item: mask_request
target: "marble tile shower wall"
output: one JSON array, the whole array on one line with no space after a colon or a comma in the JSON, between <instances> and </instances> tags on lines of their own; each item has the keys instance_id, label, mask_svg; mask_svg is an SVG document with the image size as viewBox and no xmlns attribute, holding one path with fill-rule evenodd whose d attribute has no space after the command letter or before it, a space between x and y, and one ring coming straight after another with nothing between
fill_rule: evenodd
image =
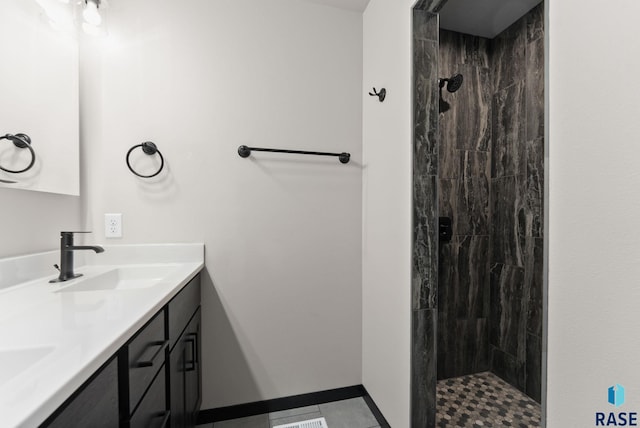
<instances>
[{"instance_id":1,"label":"marble tile shower wall","mask_svg":"<svg viewBox=\"0 0 640 428\"><path fill-rule=\"evenodd\" d=\"M544 34L543 17L544 5L540 4L525 16L491 41L491 58L493 65L492 131L490 201L491 224L490 231L490 295L489 350L491 370L539 402L541 398L543 218L544 139Z\"/></svg>"},{"instance_id":2,"label":"marble tile shower wall","mask_svg":"<svg viewBox=\"0 0 640 428\"><path fill-rule=\"evenodd\" d=\"M439 215L453 218L454 235L450 243L440 243L438 274L438 324L437 369L438 379L460 376L490 369L540 402L540 383L542 290L542 240L544 95L543 66L543 5L540 5L493 40L440 30L439 63L441 78L461 72L466 80L454 95L444 91L443 96L449 110L440 114L438 146L438 187Z\"/></svg>"},{"instance_id":3,"label":"marble tile shower wall","mask_svg":"<svg viewBox=\"0 0 640 428\"><path fill-rule=\"evenodd\" d=\"M411 423L411 427L435 427L436 419L436 361L435 354L437 311L437 256L438 242L437 219L437 200L438 148L437 141L438 119L438 16L430 11L430 2L422 1L423 10L414 8L413 17L414 39L414 87L413 208L412 300Z\"/></svg>"},{"instance_id":4,"label":"marble tile shower wall","mask_svg":"<svg viewBox=\"0 0 640 428\"><path fill-rule=\"evenodd\" d=\"M489 40L442 30L440 34L439 55L440 77L448 77L461 72L465 81L456 93L443 90L441 103L446 103L449 109L440 113L439 128L439 173L438 184L439 216L451 217L454 234L450 242L439 242L437 370L438 380L486 371L490 368L488 339L489 323L489 255L490 233L489 199L491 131L491 106L492 92L489 51Z\"/></svg>"},{"instance_id":5,"label":"marble tile shower wall","mask_svg":"<svg viewBox=\"0 0 640 428\"><path fill-rule=\"evenodd\" d=\"M447 0L420 0L414 9L414 143L413 186L414 218L412 268L412 427L435 427L436 380L490 369L535 399L540 401L540 379L542 319L542 262L544 89L543 64L543 5L539 6L493 41L439 30L437 11ZM444 91L443 96L449 107L448 112L439 115L438 77L450 76L462 72L466 82L454 95ZM455 235L450 243L438 245L437 216L452 216Z\"/></svg>"}]
</instances>

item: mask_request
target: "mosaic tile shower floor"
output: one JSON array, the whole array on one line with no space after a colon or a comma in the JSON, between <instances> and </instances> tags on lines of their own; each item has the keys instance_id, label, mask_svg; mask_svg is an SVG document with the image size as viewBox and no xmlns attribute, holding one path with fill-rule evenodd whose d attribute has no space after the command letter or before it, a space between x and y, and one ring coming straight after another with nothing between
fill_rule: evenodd
<instances>
[{"instance_id":1,"label":"mosaic tile shower floor","mask_svg":"<svg viewBox=\"0 0 640 428\"><path fill-rule=\"evenodd\" d=\"M441 428L462 427L502 427L506 426L520 428L540 427L540 405L489 371L477 374L442 380L437 383L437 427Z\"/></svg>"}]
</instances>

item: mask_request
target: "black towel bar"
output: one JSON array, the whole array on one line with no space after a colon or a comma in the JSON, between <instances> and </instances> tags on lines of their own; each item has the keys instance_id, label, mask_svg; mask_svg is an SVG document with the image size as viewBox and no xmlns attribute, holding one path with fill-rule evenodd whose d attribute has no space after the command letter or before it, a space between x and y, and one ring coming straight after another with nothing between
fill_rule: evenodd
<instances>
[{"instance_id":1,"label":"black towel bar","mask_svg":"<svg viewBox=\"0 0 640 428\"><path fill-rule=\"evenodd\" d=\"M350 160L350 154L346 152L338 153L319 152L311 151L294 150L261 148L253 147L249 147L245 145L241 145L238 149L238 153L241 157L245 158L249 157L252 151L274 152L277 153L302 154L307 155L330 156L338 157L340 162L344 164L348 163Z\"/></svg>"}]
</instances>

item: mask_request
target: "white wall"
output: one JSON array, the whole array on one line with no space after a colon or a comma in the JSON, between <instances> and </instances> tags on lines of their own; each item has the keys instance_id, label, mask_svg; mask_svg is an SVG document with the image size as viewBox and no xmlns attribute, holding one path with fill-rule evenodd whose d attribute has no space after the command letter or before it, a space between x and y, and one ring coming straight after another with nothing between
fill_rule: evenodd
<instances>
[{"instance_id":1,"label":"white wall","mask_svg":"<svg viewBox=\"0 0 640 428\"><path fill-rule=\"evenodd\" d=\"M369 92L374 85L377 89L385 86L388 94L384 103L366 96L363 111L363 154L364 162L363 185L363 383L391 425L398 428L409 427L410 406L410 361L411 211L412 95L411 10L413 0L371 0L363 16L364 36L364 68L363 89Z\"/></svg>"},{"instance_id":2,"label":"white wall","mask_svg":"<svg viewBox=\"0 0 640 428\"><path fill-rule=\"evenodd\" d=\"M618 0L611 14L604 16L601 3L573 0L549 1L549 79L548 84L549 108L549 215L548 402L548 428L595 426L594 412L615 410L606 401L607 388L617 382L626 387L627 402L619 411L640 411L640 372L638 368L640 312L637 307L640 300L640 176L639 172L640 96L640 60L636 54L640 49L637 22L640 6L636 0ZM623 80L610 80L610 76L621 76Z\"/></svg>"},{"instance_id":3,"label":"white wall","mask_svg":"<svg viewBox=\"0 0 640 428\"><path fill-rule=\"evenodd\" d=\"M202 409L206 409L353 385L361 383L361 334L362 54L362 14L298 0L207 0L175 1L129 0L110 2L108 16L109 38L86 42L82 48L83 142L87 148L87 227L102 231L104 212L123 212L124 238L112 243L205 242L207 271L203 293L204 375ZM159 179L145 181L132 176L124 162L128 148L147 140L155 141L168 162ZM337 159L256 153L246 160L236 154L239 144L352 153L352 162L343 166Z\"/></svg>"}]
</instances>

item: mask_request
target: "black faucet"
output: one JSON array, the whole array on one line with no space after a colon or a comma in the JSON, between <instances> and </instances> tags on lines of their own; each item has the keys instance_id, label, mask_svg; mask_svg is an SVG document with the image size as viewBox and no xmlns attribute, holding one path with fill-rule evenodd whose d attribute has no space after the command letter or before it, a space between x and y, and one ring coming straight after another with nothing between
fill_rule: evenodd
<instances>
[{"instance_id":1,"label":"black faucet","mask_svg":"<svg viewBox=\"0 0 640 428\"><path fill-rule=\"evenodd\" d=\"M60 272L59 277L48 282L53 283L62 282L82 276L82 274L74 274L74 263L73 252L76 250L91 250L101 254L105 250L100 246L73 246L74 233L91 233L89 232L65 232L61 232L60 251L61 251L60 258L60 266L54 265Z\"/></svg>"}]
</instances>

